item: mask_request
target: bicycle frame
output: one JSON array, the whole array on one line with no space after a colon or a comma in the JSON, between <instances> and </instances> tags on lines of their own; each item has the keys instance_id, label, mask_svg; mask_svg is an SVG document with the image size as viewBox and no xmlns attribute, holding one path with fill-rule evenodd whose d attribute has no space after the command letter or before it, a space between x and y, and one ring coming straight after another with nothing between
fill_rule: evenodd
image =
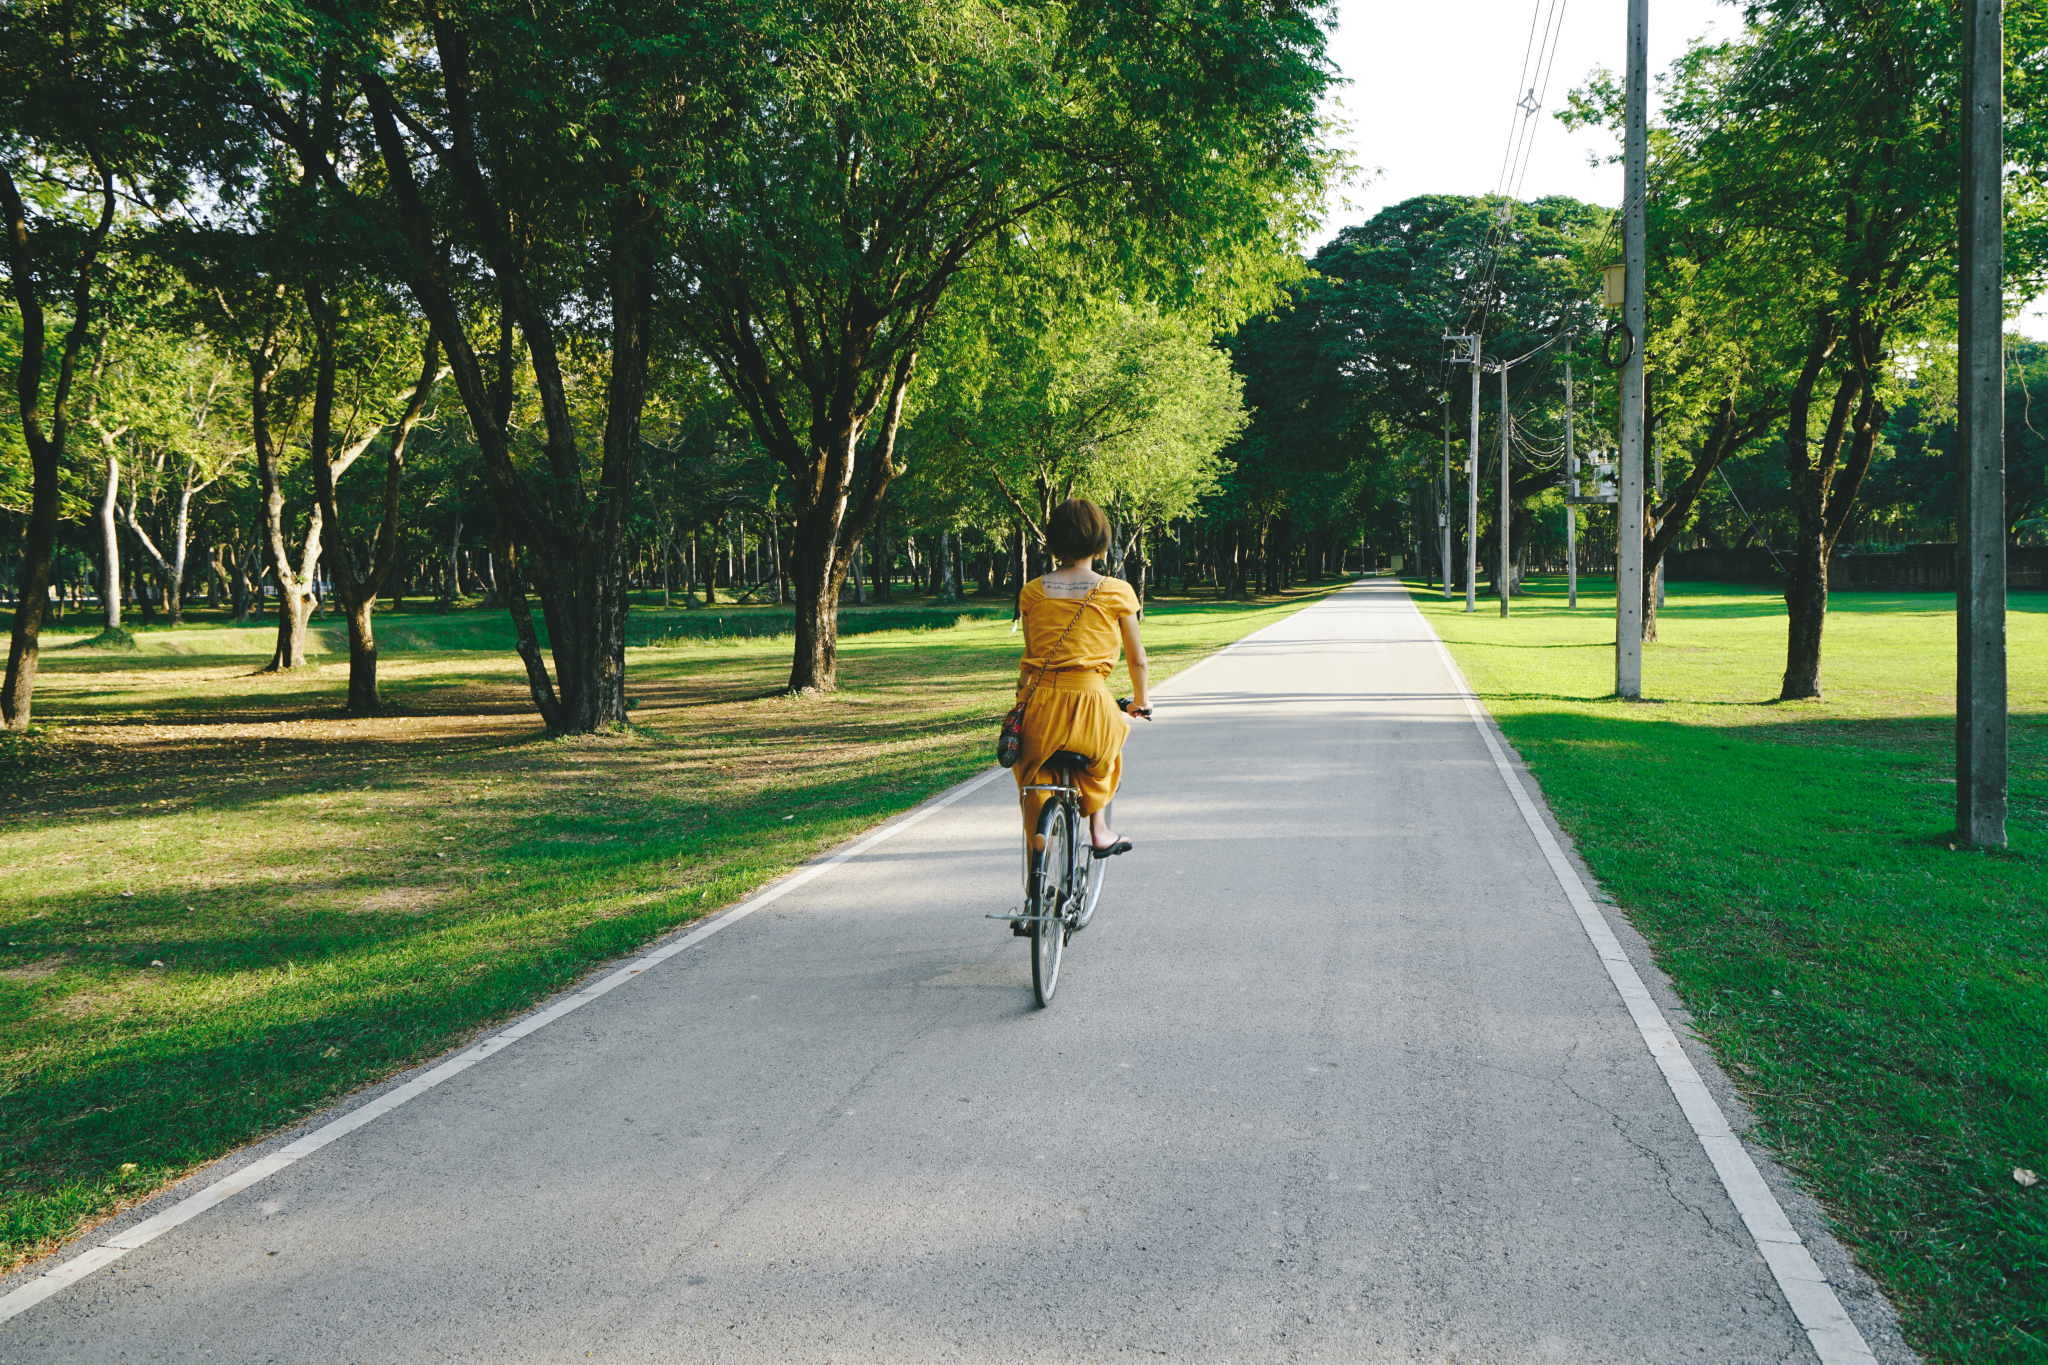
<instances>
[{"instance_id":1,"label":"bicycle frame","mask_svg":"<svg viewBox=\"0 0 2048 1365\"><path fill-rule=\"evenodd\" d=\"M1102 860L1094 858L1088 818L1083 811L1076 772L1064 768L1051 770L1052 781L1025 784L1020 791L1043 793L1047 798L1034 828L1023 839L1025 905L1020 912L985 917L1008 920L1032 941L1033 986L1041 1006L1049 1005L1055 990L1065 942L1090 923L1103 879ZM1036 848L1036 834L1046 836L1045 849Z\"/></svg>"}]
</instances>

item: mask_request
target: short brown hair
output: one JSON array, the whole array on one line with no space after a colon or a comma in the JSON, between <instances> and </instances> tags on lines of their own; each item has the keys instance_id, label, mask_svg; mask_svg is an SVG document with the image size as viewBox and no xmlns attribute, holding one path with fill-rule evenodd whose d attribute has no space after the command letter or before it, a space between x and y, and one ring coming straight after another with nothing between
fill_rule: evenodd
<instances>
[{"instance_id":1,"label":"short brown hair","mask_svg":"<svg viewBox=\"0 0 2048 1365\"><path fill-rule=\"evenodd\" d=\"M1111 527L1107 517L1095 504L1084 499L1069 499L1054 509L1046 524L1045 537L1048 550L1057 559L1068 562L1078 561L1106 553L1110 546Z\"/></svg>"}]
</instances>

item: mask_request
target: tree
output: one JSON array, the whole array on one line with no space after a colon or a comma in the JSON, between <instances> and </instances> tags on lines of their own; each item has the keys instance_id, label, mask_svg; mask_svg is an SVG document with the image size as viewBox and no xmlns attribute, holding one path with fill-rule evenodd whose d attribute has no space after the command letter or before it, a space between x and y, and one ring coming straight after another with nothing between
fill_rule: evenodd
<instances>
[{"instance_id":1,"label":"tree","mask_svg":"<svg viewBox=\"0 0 2048 1365\"><path fill-rule=\"evenodd\" d=\"M100 439L107 470L100 512L103 544L103 591L109 628L119 626L119 550L114 536L115 514L156 571L163 590L163 604L172 625L182 624L195 500L240 461L244 452L232 435L239 416L231 368L202 335L176 335L157 305L132 310L121 327L106 332L90 379L88 420Z\"/></svg>"},{"instance_id":2,"label":"tree","mask_svg":"<svg viewBox=\"0 0 2048 1365\"><path fill-rule=\"evenodd\" d=\"M1231 349L1253 411L1252 423L1230 452L1234 466L1221 509L1248 534L1267 590L1281 587L1299 515L1305 528L1369 525L1397 548L1410 542L1416 486L1433 480L1443 441L1444 397L1449 388L1460 436L1464 425L1466 376L1445 364L1446 332L1478 333L1488 356L1512 359L1536 351L1543 359L1512 370L1519 423L1530 428L1559 419L1555 363L1571 337L1598 331L1597 311L1587 286L1582 256L1607 223L1603 211L1565 197L1525 202L1427 194L1390 206L1364 224L1345 228L1308 262L1314 274L1291 289L1286 305L1239 328ZM1525 454L1511 474L1511 495L1518 501L1556 485L1557 465ZM1493 458L1498 439L1481 439L1482 460ZM1498 418L1492 392L1482 410L1489 425ZM1233 559L1244 570L1242 547L1233 546ZM1484 499L1481 516L1492 517L1492 499Z\"/></svg>"},{"instance_id":3,"label":"tree","mask_svg":"<svg viewBox=\"0 0 2048 1365\"><path fill-rule=\"evenodd\" d=\"M998 8L962 0L835 0L774 37L775 60L707 145L696 196L675 217L681 283L674 316L741 402L760 442L791 479L797 607L791 690L832 689L836 677L836 603L856 546L899 471L895 446L913 376L932 324L961 273L1008 244L1057 242L1097 251L1143 294L1170 302L1222 280L1263 294L1283 245L1301 227L1327 167L1316 147L1316 101L1329 79L1314 11L1290 0L1249 9L1220 0L1067 5L1034 0Z\"/></svg>"},{"instance_id":4,"label":"tree","mask_svg":"<svg viewBox=\"0 0 2048 1365\"><path fill-rule=\"evenodd\" d=\"M1819 698L1829 561L1876 453L1887 412L1886 396L1902 346L1942 325L1942 300L1952 294L1959 166L1954 109L1960 47L1953 10L1932 0L1770 0L1753 8L1754 28L1699 73L1706 79L1668 112L1673 135L1701 165L1690 182L1703 214L1783 264L1769 277L1777 292L1751 301L1749 322L1774 309L1798 321L1800 346L1784 391L1780 443L1798 529L1787 587L1788 643L1781 699ZM2008 87L2010 121L2025 126L2039 99L2039 82L2021 80Z\"/></svg>"},{"instance_id":5,"label":"tree","mask_svg":"<svg viewBox=\"0 0 2048 1365\"><path fill-rule=\"evenodd\" d=\"M1133 581L1141 601L1145 597L1148 561L1144 541L1149 530L1194 513L1201 500L1217 491L1228 464L1222 453L1247 425L1242 381L1222 349L1189 331L1184 321L1126 315L1108 339L1113 344L1079 376L1083 386L1123 392L1141 415L1117 435L1100 443L1078 487L1106 509L1121 537L1111 550L1112 570ZM1125 568L1125 559L1135 556L1136 571Z\"/></svg>"},{"instance_id":6,"label":"tree","mask_svg":"<svg viewBox=\"0 0 2048 1365\"><path fill-rule=\"evenodd\" d=\"M1087 496L1114 510L1133 528L1190 512L1199 498L1214 490L1221 467L1219 452L1243 427L1242 385L1222 351L1190 330L1189 320L1114 303L1095 302L1039 331L998 326L973 341L960 333L979 319L962 316L950 333L953 355L975 357L950 369L928 390L907 442L919 457L919 479L951 490L963 520L1015 519L1040 545L1051 509L1069 497Z\"/></svg>"},{"instance_id":7,"label":"tree","mask_svg":"<svg viewBox=\"0 0 2048 1365\"><path fill-rule=\"evenodd\" d=\"M21 343L16 359L16 392L21 432L32 471L32 496L4 682L0 682L0 723L15 731L27 729L39 659L39 635L47 604L59 518L61 468L67 456L75 386L93 334L100 282L100 259L116 221L118 161L99 133L108 117L89 96L81 101L75 91L88 83L73 42L72 13L53 4L28 6L34 21L55 21L48 32L30 32L31 14L18 10L0 28L10 70L50 72L64 91L77 122L60 122L35 113L35 106L56 93L49 89L15 90L16 98L0 105L0 125L19 131L0 145L0 214L4 214L12 299L21 321ZM46 304L60 300L69 307L69 323L52 349ZM34 208L17 181L17 172L36 176Z\"/></svg>"},{"instance_id":8,"label":"tree","mask_svg":"<svg viewBox=\"0 0 2048 1365\"><path fill-rule=\"evenodd\" d=\"M1656 575L1664 555L1690 525L1713 476L1733 456L1785 418L1804 351L1805 327L1797 312L1768 306L1771 299L1806 295L1817 283L1807 258L1785 252L1780 241L1756 222L1731 222L1722 212L1711 160L1697 156L1695 143L1670 125L1649 130L1651 197L1646 209L1648 231L1647 334L1643 339L1648 426L1669 467L1669 492L1660 501L1645 481L1642 629L1645 642L1657 640ZM1740 61L1735 48L1696 46L1675 63L1667 107L1676 126L1707 119ZM1562 119L1569 126L1604 124L1621 135L1625 97L1620 83L1603 71L1583 90L1575 91ZM1582 276L1590 281L1617 248L1605 237L1582 256Z\"/></svg>"},{"instance_id":9,"label":"tree","mask_svg":"<svg viewBox=\"0 0 2048 1365\"><path fill-rule=\"evenodd\" d=\"M389 575L400 540L402 520L401 496L407 440L424 415L441 370L438 344L429 333L421 349L418 374L407 389L387 398L394 360L410 351L402 342L413 329L393 325L393 318L377 318L384 326L345 328L341 308L316 289L309 291L309 310L316 339L316 386L307 446L317 500L317 516L330 578L345 613L350 656L347 708L351 714L370 715L380 710L373 615L376 599ZM384 437L384 476L378 509L367 541L353 533L336 492L344 472ZM347 410L337 425L336 410L341 345L353 342Z\"/></svg>"},{"instance_id":10,"label":"tree","mask_svg":"<svg viewBox=\"0 0 2048 1365\"><path fill-rule=\"evenodd\" d=\"M700 182L704 141L730 105L729 88L771 58L747 1L685 9L644 0L609 6L498 0L455 6L427 0L417 10L338 7L296 16L313 41L295 47L268 30L246 31L226 55L234 69L260 73L238 84L242 97L359 235L363 251L382 251L432 328L475 438L496 515L495 561L535 703L550 731L589 732L624 725L625 540L631 512L673 205ZM537 397L537 430L512 420L522 384ZM526 591L529 582L540 599L553 666L543 656Z\"/></svg>"},{"instance_id":11,"label":"tree","mask_svg":"<svg viewBox=\"0 0 2048 1365\"><path fill-rule=\"evenodd\" d=\"M1865 512L1854 526L1867 541L1881 538L1944 540L1953 537L1956 506L1956 457L1955 354L1946 347L1916 356L1913 375L1903 383L1860 500ZM2042 543L2044 509L2048 509L2048 344L2007 335L2005 524L2014 543Z\"/></svg>"},{"instance_id":12,"label":"tree","mask_svg":"<svg viewBox=\"0 0 2048 1365\"><path fill-rule=\"evenodd\" d=\"M5 678L0 684L0 723L15 731L28 727L60 512L60 483L69 452L80 369L93 345L108 278L104 260L114 241L122 194L143 203L176 196L183 172L240 140L190 77L187 31L173 14L68 0L24 0L0 12L0 66L11 74L0 94L0 218L4 218L10 294L22 328L14 383L22 437L31 469L32 493ZM51 309L63 309L58 338L51 338Z\"/></svg>"}]
</instances>

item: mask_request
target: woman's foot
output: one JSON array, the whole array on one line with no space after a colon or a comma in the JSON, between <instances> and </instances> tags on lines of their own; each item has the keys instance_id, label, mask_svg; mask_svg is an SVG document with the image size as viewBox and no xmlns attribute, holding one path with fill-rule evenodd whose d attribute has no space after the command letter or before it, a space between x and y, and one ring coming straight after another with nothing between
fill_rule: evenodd
<instances>
[{"instance_id":1,"label":"woman's foot","mask_svg":"<svg viewBox=\"0 0 2048 1365\"><path fill-rule=\"evenodd\" d=\"M1104 813L1098 812L1090 816L1090 836L1093 855L1098 858L1110 857L1129 851L1133 846L1129 840L1122 838L1109 830Z\"/></svg>"}]
</instances>

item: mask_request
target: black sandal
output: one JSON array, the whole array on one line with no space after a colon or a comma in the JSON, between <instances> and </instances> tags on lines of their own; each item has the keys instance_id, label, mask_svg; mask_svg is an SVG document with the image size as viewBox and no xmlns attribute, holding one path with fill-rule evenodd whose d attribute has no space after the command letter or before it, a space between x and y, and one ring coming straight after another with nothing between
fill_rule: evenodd
<instances>
[{"instance_id":1,"label":"black sandal","mask_svg":"<svg viewBox=\"0 0 2048 1365\"><path fill-rule=\"evenodd\" d=\"M1105 847L1096 847L1091 844L1091 853L1094 858L1101 859L1119 855L1132 850L1134 846L1129 839L1120 839L1112 845Z\"/></svg>"}]
</instances>

